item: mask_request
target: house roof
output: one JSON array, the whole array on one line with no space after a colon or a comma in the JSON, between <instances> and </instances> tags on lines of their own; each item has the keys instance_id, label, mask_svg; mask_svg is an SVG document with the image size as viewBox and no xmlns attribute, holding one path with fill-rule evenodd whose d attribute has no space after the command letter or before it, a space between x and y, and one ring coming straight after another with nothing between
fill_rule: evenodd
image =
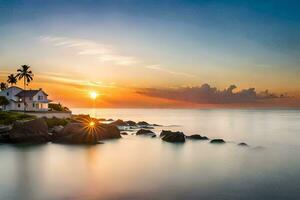
<instances>
[{"instance_id":1,"label":"house roof","mask_svg":"<svg viewBox=\"0 0 300 200\"><path fill-rule=\"evenodd\" d=\"M8 90L12 88L16 88L22 90L23 90L23 89L17 86L11 86L6 89L7 90Z\"/></svg>"},{"instance_id":2,"label":"house roof","mask_svg":"<svg viewBox=\"0 0 300 200\"><path fill-rule=\"evenodd\" d=\"M24 90L15 95L16 96L20 97L21 98L25 96L26 97L32 97L36 95L39 91L41 91L47 96L48 96L47 94L40 89L41 90Z\"/></svg>"},{"instance_id":3,"label":"house roof","mask_svg":"<svg viewBox=\"0 0 300 200\"><path fill-rule=\"evenodd\" d=\"M39 91L40 90L24 90L15 95L22 98L23 97L32 97L36 95Z\"/></svg>"}]
</instances>

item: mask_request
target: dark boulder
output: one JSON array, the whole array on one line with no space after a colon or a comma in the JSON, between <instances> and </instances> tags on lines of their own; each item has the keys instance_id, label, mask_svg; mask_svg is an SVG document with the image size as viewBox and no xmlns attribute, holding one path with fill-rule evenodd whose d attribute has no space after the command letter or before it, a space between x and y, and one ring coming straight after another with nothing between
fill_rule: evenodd
<instances>
[{"instance_id":1,"label":"dark boulder","mask_svg":"<svg viewBox=\"0 0 300 200\"><path fill-rule=\"evenodd\" d=\"M163 130L160 135L160 136L163 141L175 143L184 143L185 141L185 136L182 132L176 131L178 132L175 132Z\"/></svg>"},{"instance_id":2,"label":"dark boulder","mask_svg":"<svg viewBox=\"0 0 300 200\"><path fill-rule=\"evenodd\" d=\"M110 125L119 126L128 126L128 124L122 120L120 119L119 119L115 121L110 123Z\"/></svg>"},{"instance_id":3,"label":"dark boulder","mask_svg":"<svg viewBox=\"0 0 300 200\"><path fill-rule=\"evenodd\" d=\"M149 126L149 123L148 123L144 121L140 121L142 122L138 122L137 125L142 126Z\"/></svg>"},{"instance_id":4,"label":"dark boulder","mask_svg":"<svg viewBox=\"0 0 300 200\"><path fill-rule=\"evenodd\" d=\"M98 127L98 134L100 134L100 138L101 140L108 139L116 139L121 138L121 137L119 129L115 126L107 124L99 124Z\"/></svg>"},{"instance_id":5,"label":"dark boulder","mask_svg":"<svg viewBox=\"0 0 300 200\"><path fill-rule=\"evenodd\" d=\"M226 142L222 139L214 139L210 141L210 143L215 144L223 144Z\"/></svg>"},{"instance_id":6,"label":"dark boulder","mask_svg":"<svg viewBox=\"0 0 300 200\"><path fill-rule=\"evenodd\" d=\"M9 134L1 134L0 137L0 143L10 143Z\"/></svg>"},{"instance_id":7,"label":"dark boulder","mask_svg":"<svg viewBox=\"0 0 300 200\"><path fill-rule=\"evenodd\" d=\"M49 129L49 132L53 134L53 133L57 133L61 131L64 127L65 126L59 125L57 126L52 127L54 128Z\"/></svg>"},{"instance_id":8,"label":"dark boulder","mask_svg":"<svg viewBox=\"0 0 300 200\"><path fill-rule=\"evenodd\" d=\"M208 140L209 138L205 136L202 136L198 134L194 134L194 135L187 136L186 138L194 140Z\"/></svg>"},{"instance_id":9,"label":"dark boulder","mask_svg":"<svg viewBox=\"0 0 300 200\"><path fill-rule=\"evenodd\" d=\"M241 143L240 143L237 145L247 147L249 145L243 142Z\"/></svg>"},{"instance_id":10,"label":"dark boulder","mask_svg":"<svg viewBox=\"0 0 300 200\"><path fill-rule=\"evenodd\" d=\"M136 126L138 124L135 122L130 120L125 122L130 126Z\"/></svg>"},{"instance_id":11,"label":"dark boulder","mask_svg":"<svg viewBox=\"0 0 300 200\"><path fill-rule=\"evenodd\" d=\"M156 136L156 133L155 135L150 136L153 138L157 137Z\"/></svg>"},{"instance_id":12,"label":"dark boulder","mask_svg":"<svg viewBox=\"0 0 300 200\"><path fill-rule=\"evenodd\" d=\"M162 130L160 134L160 137L164 137L165 135L170 134L173 132L169 130Z\"/></svg>"},{"instance_id":13,"label":"dark boulder","mask_svg":"<svg viewBox=\"0 0 300 200\"><path fill-rule=\"evenodd\" d=\"M9 143L9 133L12 128L12 126L10 125L0 125L0 143Z\"/></svg>"},{"instance_id":14,"label":"dark boulder","mask_svg":"<svg viewBox=\"0 0 300 200\"><path fill-rule=\"evenodd\" d=\"M124 135L128 135L128 133L126 132L122 132L119 134Z\"/></svg>"},{"instance_id":15,"label":"dark boulder","mask_svg":"<svg viewBox=\"0 0 300 200\"><path fill-rule=\"evenodd\" d=\"M141 129L137 131L136 134L137 135L155 135L155 133L150 130L145 129Z\"/></svg>"},{"instance_id":16,"label":"dark boulder","mask_svg":"<svg viewBox=\"0 0 300 200\"><path fill-rule=\"evenodd\" d=\"M20 122L15 122L13 125L12 129L9 133L9 141L12 143L44 143L50 141L50 136L48 133L48 127L46 122L43 118L39 118L30 121Z\"/></svg>"},{"instance_id":17,"label":"dark boulder","mask_svg":"<svg viewBox=\"0 0 300 200\"><path fill-rule=\"evenodd\" d=\"M0 125L0 134L7 134L12 128L12 126L10 125Z\"/></svg>"},{"instance_id":18,"label":"dark boulder","mask_svg":"<svg viewBox=\"0 0 300 200\"><path fill-rule=\"evenodd\" d=\"M56 133L52 135L52 141L55 143L59 143L80 144L95 144L99 143L99 140L108 139L121 138L120 132L118 128L115 126L108 124L103 124L95 122L96 123L92 126L87 125L89 124L81 123L70 123L63 128L59 133Z\"/></svg>"},{"instance_id":19,"label":"dark boulder","mask_svg":"<svg viewBox=\"0 0 300 200\"><path fill-rule=\"evenodd\" d=\"M90 115L78 114L80 115L72 115L71 122L78 122L87 121L91 119Z\"/></svg>"}]
</instances>

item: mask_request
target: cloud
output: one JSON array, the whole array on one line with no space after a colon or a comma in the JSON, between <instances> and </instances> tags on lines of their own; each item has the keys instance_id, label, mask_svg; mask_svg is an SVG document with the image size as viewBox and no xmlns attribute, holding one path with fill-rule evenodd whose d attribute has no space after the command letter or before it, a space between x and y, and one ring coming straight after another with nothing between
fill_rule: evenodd
<instances>
[{"instance_id":1,"label":"cloud","mask_svg":"<svg viewBox=\"0 0 300 200\"><path fill-rule=\"evenodd\" d=\"M102 62L111 62L118 65L124 65L126 66L134 64L140 62L134 57L133 57L121 55L111 46L96 42L91 40L75 38L62 37L42 36L40 38L41 41L49 43L53 45L54 46L59 46L69 48L76 50L78 55L86 55L93 56L97 59Z\"/></svg>"},{"instance_id":2,"label":"cloud","mask_svg":"<svg viewBox=\"0 0 300 200\"><path fill-rule=\"evenodd\" d=\"M155 65L150 65L145 67L152 70L154 70L159 71L174 75L177 75L189 77L195 77L195 75L190 74L182 72L178 72L163 68L164 67L160 67L162 66L157 64Z\"/></svg>"},{"instance_id":3,"label":"cloud","mask_svg":"<svg viewBox=\"0 0 300 200\"><path fill-rule=\"evenodd\" d=\"M215 87L212 87L208 84L204 84L199 87L187 87L172 89L160 89L152 88L138 89L137 93L148 96L176 100L202 104L217 104L240 103L252 103L257 102L262 100L280 98L288 98L287 94L278 95L271 93L267 90L259 93L256 92L255 88L243 89L239 91L235 92L237 87L234 85L232 85L227 88L223 90L220 90Z\"/></svg>"},{"instance_id":4,"label":"cloud","mask_svg":"<svg viewBox=\"0 0 300 200\"><path fill-rule=\"evenodd\" d=\"M39 39L42 41L50 44L57 47L62 47L74 49L77 53L77 55L86 56L92 56L101 62L109 62L113 63L117 65L126 66L130 66L137 63L142 63L143 61L132 56L128 56L122 55L116 51L116 49L112 46L93 41L93 40L82 39L78 38L63 37L41 36ZM173 71L162 67L158 64L154 65L149 65L144 67L150 70L160 71L168 74L189 77L195 77L194 75L186 73Z\"/></svg>"},{"instance_id":5,"label":"cloud","mask_svg":"<svg viewBox=\"0 0 300 200\"><path fill-rule=\"evenodd\" d=\"M46 80L47 82L52 81L56 83L60 83L65 84L77 86L92 87L110 88L114 88L115 87L115 83L105 83L101 81L93 81L81 79L74 79L74 77L68 77L62 74L57 73L45 72L39 75L40 78Z\"/></svg>"}]
</instances>

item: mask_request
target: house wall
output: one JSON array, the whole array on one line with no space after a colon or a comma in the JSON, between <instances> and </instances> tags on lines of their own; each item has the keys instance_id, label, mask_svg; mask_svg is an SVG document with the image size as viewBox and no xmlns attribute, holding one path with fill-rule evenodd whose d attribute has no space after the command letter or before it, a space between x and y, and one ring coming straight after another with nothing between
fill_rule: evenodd
<instances>
[{"instance_id":1,"label":"house wall","mask_svg":"<svg viewBox=\"0 0 300 200\"><path fill-rule=\"evenodd\" d=\"M24 110L24 104L20 102L18 102L10 101L10 104L6 106L6 109L4 109L9 111L10 110L15 111L13 110L19 111L17 110L22 111Z\"/></svg>"},{"instance_id":2,"label":"house wall","mask_svg":"<svg viewBox=\"0 0 300 200\"><path fill-rule=\"evenodd\" d=\"M50 110L48 108L48 103L31 102L30 102L26 102L27 105L26 110L29 111L46 111Z\"/></svg>"},{"instance_id":3,"label":"house wall","mask_svg":"<svg viewBox=\"0 0 300 200\"><path fill-rule=\"evenodd\" d=\"M35 96L31 97L25 97L25 101L27 105L26 107L26 111L48 111L48 101L47 96L43 91L39 91ZM24 105L22 102L20 107L16 107L16 110L24 110Z\"/></svg>"},{"instance_id":4,"label":"house wall","mask_svg":"<svg viewBox=\"0 0 300 200\"><path fill-rule=\"evenodd\" d=\"M14 86L12 87L11 87L5 90L1 91L0 92L0 96L2 96L6 97L9 101L10 102L9 105L5 106L4 110L14 110L18 109L17 106L17 104L13 101L18 101L18 97L14 96L17 94L21 91L22 91L22 89Z\"/></svg>"},{"instance_id":5,"label":"house wall","mask_svg":"<svg viewBox=\"0 0 300 200\"><path fill-rule=\"evenodd\" d=\"M48 105L48 98L46 94L41 90L34 96L33 96L32 100L34 103L35 104L33 108L33 102L32 104L31 102L31 106L32 108L30 109L37 111L47 111L49 110Z\"/></svg>"},{"instance_id":6,"label":"house wall","mask_svg":"<svg viewBox=\"0 0 300 200\"><path fill-rule=\"evenodd\" d=\"M33 97L33 101L45 101L49 100L47 99L47 95L45 95L45 93L41 90Z\"/></svg>"},{"instance_id":7,"label":"house wall","mask_svg":"<svg viewBox=\"0 0 300 200\"><path fill-rule=\"evenodd\" d=\"M42 117L52 118L54 117L63 119L64 118L71 118L72 116L72 112L65 112L53 111L49 111L47 112L26 112L26 114L33 115L39 118Z\"/></svg>"},{"instance_id":8,"label":"house wall","mask_svg":"<svg viewBox=\"0 0 300 200\"><path fill-rule=\"evenodd\" d=\"M42 103L32 102L28 102L26 101L27 106L26 107L26 111L47 111L49 110L48 105L48 103ZM5 110L20 111L24 111L24 106L23 102L17 103L19 102L10 102L10 104L5 107Z\"/></svg>"},{"instance_id":9,"label":"house wall","mask_svg":"<svg viewBox=\"0 0 300 200\"><path fill-rule=\"evenodd\" d=\"M0 92L0 96L4 96L9 100L19 101L18 100L18 99L15 95L22 91L22 89L17 87L11 87L5 90L1 91Z\"/></svg>"},{"instance_id":10,"label":"house wall","mask_svg":"<svg viewBox=\"0 0 300 200\"><path fill-rule=\"evenodd\" d=\"M10 104L6 107L6 110L24 110L23 104L22 103L18 103L11 101L10 100ZM18 108L18 104L20 104L20 108Z\"/></svg>"}]
</instances>

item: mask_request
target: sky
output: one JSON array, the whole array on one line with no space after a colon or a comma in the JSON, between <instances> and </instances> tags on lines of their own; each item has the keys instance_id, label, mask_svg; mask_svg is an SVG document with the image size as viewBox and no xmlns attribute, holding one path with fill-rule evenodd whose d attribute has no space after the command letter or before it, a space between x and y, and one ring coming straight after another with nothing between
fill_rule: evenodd
<instances>
[{"instance_id":1,"label":"sky","mask_svg":"<svg viewBox=\"0 0 300 200\"><path fill-rule=\"evenodd\" d=\"M43 88L54 102L60 102L70 107L88 107L92 105L88 93L93 90L100 94L96 102L97 107L170 107L174 108L191 107L234 107L249 106L300 107L300 65L300 3L296 0L243 0L201 0L197 1L161 0L97 0L59 0L0 0L0 81L6 81L8 75L24 64L30 65L35 75L34 81L28 86L33 89Z\"/></svg>"}]
</instances>

